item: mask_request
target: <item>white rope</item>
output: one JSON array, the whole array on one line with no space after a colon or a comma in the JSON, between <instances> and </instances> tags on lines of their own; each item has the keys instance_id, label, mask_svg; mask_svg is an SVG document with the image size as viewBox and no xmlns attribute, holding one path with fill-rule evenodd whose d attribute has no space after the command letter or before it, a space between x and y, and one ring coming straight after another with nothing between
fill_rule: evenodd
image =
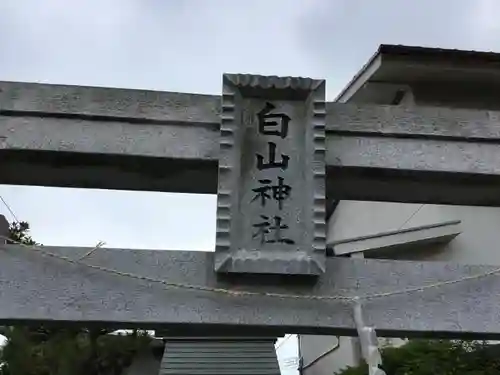
<instances>
[{"instance_id":1,"label":"white rope","mask_svg":"<svg viewBox=\"0 0 500 375\"><path fill-rule=\"evenodd\" d=\"M332 295L321 296L311 295L298 295L281 293L265 292L259 292L225 289L205 286L171 282L161 279L121 271L111 268L94 265L82 262L82 260L87 258L97 250L100 249L103 243L99 242L95 247L80 258L75 260L69 257L49 252L43 249L43 246L26 245L22 243L0 235L0 237L29 249L32 249L45 256L50 257L72 264L81 265L93 269L123 277L131 278L144 281L161 284L167 287L231 295L234 296L261 296L279 298L317 300L334 300L350 302L354 302L359 299L363 300L379 298L424 291L428 289L440 287L500 274L500 268L496 268L489 271L452 280L444 281L392 291L371 294L358 296Z\"/></svg>"}]
</instances>

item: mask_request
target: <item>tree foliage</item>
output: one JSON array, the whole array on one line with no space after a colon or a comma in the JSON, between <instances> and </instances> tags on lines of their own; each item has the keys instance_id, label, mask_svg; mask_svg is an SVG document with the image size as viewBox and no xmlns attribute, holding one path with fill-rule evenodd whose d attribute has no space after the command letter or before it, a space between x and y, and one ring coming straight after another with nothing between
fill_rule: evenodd
<instances>
[{"instance_id":1,"label":"tree foliage","mask_svg":"<svg viewBox=\"0 0 500 375\"><path fill-rule=\"evenodd\" d=\"M412 340L399 348L387 347L381 350L383 362L382 367L387 375L495 375L500 373L500 346L492 345L482 342L439 340ZM363 365L356 367L350 367L338 373L338 375L368 375L367 365Z\"/></svg>"},{"instance_id":2,"label":"tree foliage","mask_svg":"<svg viewBox=\"0 0 500 375\"><path fill-rule=\"evenodd\" d=\"M37 244L32 238L29 234L30 227L28 222L15 222L14 223L10 223L9 228L9 237L11 241L7 242L13 243L17 243L27 245L35 245Z\"/></svg>"},{"instance_id":3,"label":"tree foliage","mask_svg":"<svg viewBox=\"0 0 500 375\"><path fill-rule=\"evenodd\" d=\"M1 327L1 333L7 338L7 342L0 354L0 361L3 365L0 369L0 375L121 375L125 367L129 366L134 356L139 352L148 348L151 339L147 332L140 331L124 334L110 334L111 330L99 328L65 327L47 327L41 326L21 326ZM37 245L29 234L29 224L24 222L10 224L9 235L13 243L19 243L27 245Z\"/></svg>"}]
</instances>

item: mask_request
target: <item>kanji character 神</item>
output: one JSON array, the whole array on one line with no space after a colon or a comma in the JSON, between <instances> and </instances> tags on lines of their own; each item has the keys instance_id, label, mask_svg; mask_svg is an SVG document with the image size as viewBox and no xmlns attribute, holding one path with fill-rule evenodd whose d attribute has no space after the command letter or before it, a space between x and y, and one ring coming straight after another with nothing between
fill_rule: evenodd
<instances>
[{"instance_id":1,"label":"kanji character \u795e","mask_svg":"<svg viewBox=\"0 0 500 375\"><path fill-rule=\"evenodd\" d=\"M252 189L256 193L252 201L252 202L260 198L261 206L265 206L267 199L273 199L278 202L278 206L280 210L283 208L283 201L290 197L291 190L291 186L284 184L284 180L282 177L278 177L278 183L275 185L271 185L272 181L268 179L262 179L258 180L262 186Z\"/></svg>"}]
</instances>

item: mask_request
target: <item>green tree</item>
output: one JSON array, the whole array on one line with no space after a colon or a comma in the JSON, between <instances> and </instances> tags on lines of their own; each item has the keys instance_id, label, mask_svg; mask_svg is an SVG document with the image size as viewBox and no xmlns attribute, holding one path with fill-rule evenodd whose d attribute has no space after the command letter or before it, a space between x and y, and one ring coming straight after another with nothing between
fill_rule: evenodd
<instances>
[{"instance_id":1,"label":"green tree","mask_svg":"<svg viewBox=\"0 0 500 375\"><path fill-rule=\"evenodd\" d=\"M36 326L21 326L1 327L1 333L8 339L0 354L0 361L3 365L0 369L0 375L119 375L131 362L133 358L138 352L147 348L151 339L147 332L136 330L128 334L110 334L111 330L96 327L90 328L72 326L60 327L47 327L40 325ZM10 224L9 231L10 242L28 245L37 245L29 234L29 224L24 222Z\"/></svg>"},{"instance_id":2,"label":"green tree","mask_svg":"<svg viewBox=\"0 0 500 375\"><path fill-rule=\"evenodd\" d=\"M382 367L387 375L495 375L500 373L500 345L489 345L484 342L459 341L447 340L411 340L400 348L388 347L381 350L383 363ZM369 375L366 364L356 367L350 367L338 373L338 375Z\"/></svg>"},{"instance_id":3,"label":"green tree","mask_svg":"<svg viewBox=\"0 0 500 375\"><path fill-rule=\"evenodd\" d=\"M37 244L32 238L29 234L30 227L27 222L13 222L15 223L10 223L9 228L9 237L11 241L7 241L10 243L20 243L26 245L35 245Z\"/></svg>"}]
</instances>

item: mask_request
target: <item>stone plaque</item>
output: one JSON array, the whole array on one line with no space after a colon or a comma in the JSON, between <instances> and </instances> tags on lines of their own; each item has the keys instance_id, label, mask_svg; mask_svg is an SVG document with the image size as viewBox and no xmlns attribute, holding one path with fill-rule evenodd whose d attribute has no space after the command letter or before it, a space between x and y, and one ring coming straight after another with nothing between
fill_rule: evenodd
<instances>
[{"instance_id":1,"label":"stone plaque","mask_svg":"<svg viewBox=\"0 0 500 375\"><path fill-rule=\"evenodd\" d=\"M308 275L319 275L325 271L326 228L325 215L325 81L304 78L225 74L223 80L222 110L221 115L215 271L227 273L254 273Z\"/></svg>"}]
</instances>

